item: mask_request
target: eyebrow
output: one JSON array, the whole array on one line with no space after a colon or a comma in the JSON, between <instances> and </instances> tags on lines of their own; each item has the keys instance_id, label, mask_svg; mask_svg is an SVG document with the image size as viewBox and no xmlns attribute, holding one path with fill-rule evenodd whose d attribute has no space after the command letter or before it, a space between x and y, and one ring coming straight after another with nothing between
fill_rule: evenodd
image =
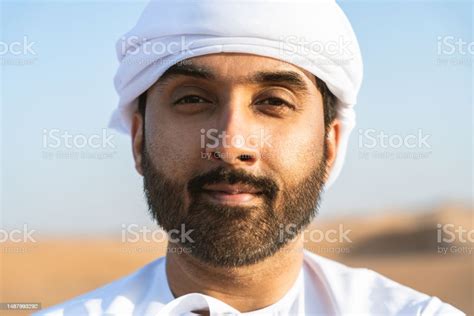
<instances>
[{"instance_id":1,"label":"eyebrow","mask_svg":"<svg viewBox=\"0 0 474 316\"><path fill-rule=\"evenodd\" d=\"M165 80L171 77L179 75L209 80L216 80L215 76L212 72L205 68L187 64L177 63L166 70L164 74L160 78L159 80Z\"/></svg>"},{"instance_id":2,"label":"eyebrow","mask_svg":"<svg viewBox=\"0 0 474 316\"><path fill-rule=\"evenodd\" d=\"M254 84L268 84L272 83L285 84L297 91L301 93L309 93L308 87L301 75L293 71L284 70L280 71L259 71L254 73L247 77L241 79L237 82L243 84L247 83ZM210 70L204 67L200 67L189 64L178 63L169 68L158 80L164 83L169 79L175 76L184 76L207 80L217 80L215 74Z\"/></svg>"},{"instance_id":3,"label":"eyebrow","mask_svg":"<svg viewBox=\"0 0 474 316\"><path fill-rule=\"evenodd\" d=\"M301 75L293 71L261 71L253 74L250 78L244 79L244 81L254 84L263 84L274 83L285 84L291 87L295 90L304 93L309 93L308 87Z\"/></svg>"}]
</instances>

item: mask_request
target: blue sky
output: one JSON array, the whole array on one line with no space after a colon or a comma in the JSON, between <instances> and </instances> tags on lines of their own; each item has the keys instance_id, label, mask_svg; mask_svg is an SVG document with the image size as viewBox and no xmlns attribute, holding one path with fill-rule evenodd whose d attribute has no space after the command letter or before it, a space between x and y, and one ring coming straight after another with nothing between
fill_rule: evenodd
<instances>
[{"instance_id":1,"label":"blue sky","mask_svg":"<svg viewBox=\"0 0 474 316\"><path fill-rule=\"evenodd\" d=\"M129 138L112 131L114 148L89 149L91 155L104 154L106 159L52 157L47 154L70 153L67 148L53 149L44 147L44 130L54 129L88 137L102 132L118 100L111 81L118 65L115 53L115 41L133 25L146 3L139 1L2 1L1 42L9 44L27 38L32 47L25 55L2 54L1 101L2 180L1 211L2 226L8 228L20 227L26 223L45 232L58 233L90 233L119 231L122 223L139 223L150 224L141 188L141 179L134 171ZM345 165L341 176L324 198L320 212L325 217L402 207L409 211L445 201L472 203L472 121L472 67L473 51L457 49L451 54L446 53L449 43L459 40L472 44L473 3L469 1L345 1L340 3L349 18L358 37L364 59L365 75L356 110L358 122L351 138ZM373 148L367 148L368 137L383 133L394 140L412 135L428 135L429 147L409 148L384 148L380 142ZM444 41L443 52L439 53L440 39Z\"/></svg>"}]
</instances>

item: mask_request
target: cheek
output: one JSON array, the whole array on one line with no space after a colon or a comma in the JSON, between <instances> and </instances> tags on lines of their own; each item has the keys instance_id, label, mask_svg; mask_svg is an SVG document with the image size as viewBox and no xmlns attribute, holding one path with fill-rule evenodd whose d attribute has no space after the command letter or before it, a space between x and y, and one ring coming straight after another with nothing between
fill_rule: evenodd
<instances>
[{"instance_id":1,"label":"cheek","mask_svg":"<svg viewBox=\"0 0 474 316\"><path fill-rule=\"evenodd\" d=\"M172 124L163 119L152 122L147 122L146 131L147 145L151 156L156 167L168 177L177 181L182 181L190 177L199 160L200 154L200 138L199 129L184 127L186 126L177 127L176 124Z\"/></svg>"},{"instance_id":2,"label":"cheek","mask_svg":"<svg viewBox=\"0 0 474 316\"><path fill-rule=\"evenodd\" d=\"M279 176L285 182L292 182L287 184L291 186L308 176L318 165L323 156L324 130L324 123L322 119L311 121L307 120L278 130L272 133L272 141L271 146L267 146L262 154L263 158Z\"/></svg>"}]
</instances>

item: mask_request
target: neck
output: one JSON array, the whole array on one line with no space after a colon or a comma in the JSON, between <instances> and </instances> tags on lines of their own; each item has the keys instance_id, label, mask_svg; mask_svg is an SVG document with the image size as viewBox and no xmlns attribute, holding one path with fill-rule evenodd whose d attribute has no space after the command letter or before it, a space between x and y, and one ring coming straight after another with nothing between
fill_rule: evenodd
<instances>
[{"instance_id":1,"label":"neck","mask_svg":"<svg viewBox=\"0 0 474 316\"><path fill-rule=\"evenodd\" d=\"M298 237L273 255L258 263L248 266L228 268L224 267L214 267L202 262L188 254L183 252L179 254L175 251L168 251L167 257L166 271L169 285L175 297L191 293L200 293L214 297L242 312L247 312L257 310L273 304L283 297L296 281L302 265L303 255L303 244L302 239ZM169 243L168 249L179 246Z\"/></svg>"}]
</instances>

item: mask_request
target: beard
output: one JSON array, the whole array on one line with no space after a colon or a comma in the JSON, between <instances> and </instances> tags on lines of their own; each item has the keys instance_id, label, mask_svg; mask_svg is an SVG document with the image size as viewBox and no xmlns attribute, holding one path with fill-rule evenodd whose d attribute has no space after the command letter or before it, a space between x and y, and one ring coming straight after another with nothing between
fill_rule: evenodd
<instances>
[{"instance_id":1,"label":"beard","mask_svg":"<svg viewBox=\"0 0 474 316\"><path fill-rule=\"evenodd\" d=\"M167 177L155 167L149 155L144 141L142 152L142 165L144 181L144 190L150 213L161 228L168 232L179 232L187 236L176 241L179 247L184 247L183 252L191 255L203 263L218 267L238 267L254 264L274 255L304 230L317 214L320 198L326 177L326 146L324 142L322 158L311 171L309 175L292 188L279 188L276 181L269 177L257 177L242 169L219 167L203 174L198 174L187 182ZM260 191L259 198L262 202L251 206L236 206L213 203L206 199L203 186L217 183L238 184L248 185ZM183 204L185 193L189 193L190 201L188 208ZM276 202L280 194L282 202L277 207Z\"/></svg>"}]
</instances>

